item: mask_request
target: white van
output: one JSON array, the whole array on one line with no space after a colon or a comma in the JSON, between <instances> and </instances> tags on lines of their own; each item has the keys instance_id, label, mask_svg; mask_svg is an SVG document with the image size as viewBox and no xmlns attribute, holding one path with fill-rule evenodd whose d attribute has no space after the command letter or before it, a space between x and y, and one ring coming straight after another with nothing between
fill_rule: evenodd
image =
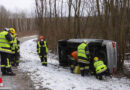
<instances>
[{"instance_id":1,"label":"white van","mask_svg":"<svg viewBox=\"0 0 130 90\"><path fill-rule=\"evenodd\" d=\"M110 71L110 73L114 73L117 69L117 65L118 61L117 56L117 43L114 41L109 40L93 39L70 39L66 40L59 40L58 43L58 48L59 62L61 66L65 66L70 65L69 59L68 56L69 55L74 51L76 51L79 44L80 44L84 41L88 41L88 45L91 56L91 62L93 62L93 58L96 56L97 56L104 61L104 62L108 67Z\"/></svg>"}]
</instances>

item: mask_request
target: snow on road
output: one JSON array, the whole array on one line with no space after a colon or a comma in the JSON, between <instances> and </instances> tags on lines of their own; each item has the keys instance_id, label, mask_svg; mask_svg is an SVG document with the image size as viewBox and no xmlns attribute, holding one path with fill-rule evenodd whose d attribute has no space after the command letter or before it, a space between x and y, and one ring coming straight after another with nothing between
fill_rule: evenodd
<instances>
[{"instance_id":1,"label":"snow on road","mask_svg":"<svg viewBox=\"0 0 130 90\"><path fill-rule=\"evenodd\" d=\"M114 78L116 77L111 78L107 78L107 80L106 81L102 81L98 80L93 76L88 76L82 77L78 74L74 74L70 73L69 69L67 68L63 68L59 66L58 60L57 60L55 55L51 53L49 53L48 58L48 66L46 67L41 65L40 60L36 52L36 39L31 39L21 44L21 60L20 64L19 69L24 72L28 72L28 76L29 74L31 78L34 83L34 85L36 89L47 88L53 90L130 90L130 79L126 78L127 77L119 78Z\"/></svg>"}]
</instances>

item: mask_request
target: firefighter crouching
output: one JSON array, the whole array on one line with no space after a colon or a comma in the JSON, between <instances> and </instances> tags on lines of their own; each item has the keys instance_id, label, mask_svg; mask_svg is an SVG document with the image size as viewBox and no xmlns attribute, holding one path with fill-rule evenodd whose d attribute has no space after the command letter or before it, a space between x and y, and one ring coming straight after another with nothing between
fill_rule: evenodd
<instances>
[{"instance_id":1,"label":"firefighter crouching","mask_svg":"<svg viewBox=\"0 0 130 90\"><path fill-rule=\"evenodd\" d=\"M40 39L37 43L37 52L41 60L41 62L43 66L47 66L47 57L48 51L47 42L45 40L44 36L40 36Z\"/></svg>"},{"instance_id":2,"label":"firefighter crouching","mask_svg":"<svg viewBox=\"0 0 130 90\"><path fill-rule=\"evenodd\" d=\"M71 66L70 64L70 69L71 73L74 73L79 74L80 73L78 64L77 51L73 51L71 54L70 58L70 62Z\"/></svg>"},{"instance_id":3,"label":"firefighter crouching","mask_svg":"<svg viewBox=\"0 0 130 90\"><path fill-rule=\"evenodd\" d=\"M103 78L103 75L110 75L107 67L101 59L100 61L98 57L94 57L94 66L96 74L96 78L100 80L104 79Z\"/></svg>"},{"instance_id":4,"label":"firefighter crouching","mask_svg":"<svg viewBox=\"0 0 130 90\"><path fill-rule=\"evenodd\" d=\"M19 62L20 52L19 54L20 50L20 46L19 48L20 41L17 39L17 35L15 33L13 40L13 44L11 48L11 50L12 50L14 54L12 54L12 58L11 62L12 66L16 66L15 67L19 66Z\"/></svg>"},{"instance_id":5,"label":"firefighter crouching","mask_svg":"<svg viewBox=\"0 0 130 90\"><path fill-rule=\"evenodd\" d=\"M78 63L80 68L81 76L85 76L84 75L89 73L89 66L90 62L89 61L90 55L88 47L88 43L89 42L85 41L79 45L77 50L78 52Z\"/></svg>"},{"instance_id":6,"label":"firefighter crouching","mask_svg":"<svg viewBox=\"0 0 130 90\"><path fill-rule=\"evenodd\" d=\"M1 69L2 75L8 75L12 76L16 75L16 74L12 72L11 63L10 63L12 51L11 48L12 42L13 44L13 40L12 36L15 32L15 30L11 31L12 30L6 30L1 32L0 33L0 46L1 60Z\"/></svg>"}]
</instances>

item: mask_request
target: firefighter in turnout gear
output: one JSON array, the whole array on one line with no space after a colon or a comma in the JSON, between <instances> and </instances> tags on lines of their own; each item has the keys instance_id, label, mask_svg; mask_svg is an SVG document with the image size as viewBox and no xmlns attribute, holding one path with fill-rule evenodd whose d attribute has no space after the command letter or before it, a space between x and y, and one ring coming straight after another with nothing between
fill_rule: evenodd
<instances>
[{"instance_id":1,"label":"firefighter in turnout gear","mask_svg":"<svg viewBox=\"0 0 130 90\"><path fill-rule=\"evenodd\" d=\"M89 73L89 66L90 62L89 61L90 55L88 47L88 43L89 42L85 41L79 45L77 50L78 52L78 63L80 68L81 76L85 76L84 75Z\"/></svg>"},{"instance_id":2,"label":"firefighter in turnout gear","mask_svg":"<svg viewBox=\"0 0 130 90\"><path fill-rule=\"evenodd\" d=\"M20 42L17 37L16 35L17 47L16 45L15 56L16 62L16 66L19 66L19 64L20 60L19 62L20 56Z\"/></svg>"},{"instance_id":3,"label":"firefighter in turnout gear","mask_svg":"<svg viewBox=\"0 0 130 90\"><path fill-rule=\"evenodd\" d=\"M94 57L94 66L96 74L96 78L100 80L104 79L101 77L106 74L107 72L108 74L108 70L107 67L101 59L100 61L98 57Z\"/></svg>"},{"instance_id":4,"label":"firefighter in turnout gear","mask_svg":"<svg viewBox=\"0 0 130 90\"><path fill-rule=\"evenodd\" d=\"M48 50L47 43L44 38L44 36L40 36L40 39L37 43L37 52L41 60L41 62L43 66L47 66L47 58Z\"/></svg>"},{"instance_id":5,"label":"firefighter in turnout gear","mask_svg":"<svg viewBox=\"0 0 130 90\"><path fill-rule=\"evenodd\" d=\"M0 32L0 46L1 60L1 67L2 75L8 75L13 76L16 74L12 72L12 70L10 62L11 58L11 54L13 54L12 49L11 51L11 46L13 42L13 38L11 34L14 34L9 30L10 31L5 30L5 31Z\"/></svg>"},{"instance_id":6,"label":"firefighter in turnout gear","mask_svg":"<svg viewBox=\"0 0 130 90\"><path fill-rule=\"evenodd\" d=\"M70 64L71 62L70 69L71 73L74 73L75 68L78 64L77 60L78 61L77 55L77 51L73 51L71 54L70 59Z\"/></svg>"},{"instance_id":7,"label":"firefighter in turnout gear","mask_svg":"<svg viewBox=\"0 0 130 90\"><path fill-rule=\"evenodd\" d=\"M20 55L19 52L20 50L19 45L20 41L17 39L17 35L15 33L14 37L13 44L11 48L11 50L12 50L14 54L13 53L11 62L12 66L13 66L17 67L19 64L19 59Z\"/></svg>"}]
</instances>

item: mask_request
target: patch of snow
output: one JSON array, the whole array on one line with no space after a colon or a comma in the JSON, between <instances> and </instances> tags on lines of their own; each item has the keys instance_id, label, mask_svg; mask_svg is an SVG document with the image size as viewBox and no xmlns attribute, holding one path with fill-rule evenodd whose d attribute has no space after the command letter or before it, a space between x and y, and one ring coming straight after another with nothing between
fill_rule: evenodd
<instances>
[{"instance_id":1,"label":"patch of snow","mask_svg":"<svg viewBox=\"0 0 130 90\"><path fill-rule=\"evenodd\" d=\"M124 60L124 64L125 68L128 68L126 69L130 71L130 60Z\"/></svg>"},{"instance_id":2,"label":"patch of snow","mask_svg":"<svg viewBox=\"0 0 130 90\"><path fill-rule=\"evenodd\" d=\"M127 56L128 54L129 56L130 52L129 53L125 53Z\"/></svg>"},{"instance_id":3,"label":"patch of snow","mask_svg":"<svg viewBox=\"0 0 130 90\"><path fill-rule=\"evenodd\" d=\"M130 66L130 60L124 60L124 64L129 64Z\"/></svg>"},{"instance_id":4,"label":"patch of snow","mask_svg":"<svg viewBox=\"0 0 130 90\"><path fill-rule=\"evenodd\" d=\"M36 39L31 39L21 44L20 48L21 60L20 64L19 69L24 72L28 72L28 76L29 74L31 78L34 83L35 88L38 89L41 87L44 88L48 88L54 90L130 90L130 79L126 78L127 77L119 78L114 78L116 77L111 78L107 77L107 80L102 80L104 81L97 80L94 76L90 76L80 77L82 76L78 74L74 74L70 73L70 72L69 68L64 68L59 66L59 64L58 60L57 60L55 55L51 53L48 54L48 66L46 67L41 65L40 59L38 55L37 56L36 47Z\"/></svg>"}]
</instances>

